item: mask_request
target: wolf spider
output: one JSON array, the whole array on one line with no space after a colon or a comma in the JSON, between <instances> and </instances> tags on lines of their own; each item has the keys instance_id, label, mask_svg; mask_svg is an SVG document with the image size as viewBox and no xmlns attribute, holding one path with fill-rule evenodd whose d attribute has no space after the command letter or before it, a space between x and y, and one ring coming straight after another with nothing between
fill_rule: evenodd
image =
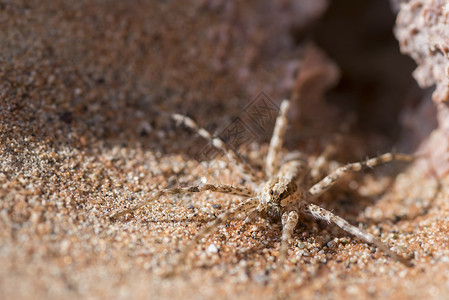
<instances>
[{"instance_id":1,"label":"wolf spider","mask_svg":"<svg viewBox=\"0 0 449 300\"><path fill-rule=\"evenodd\" d=\"M177 114L171 115L174 120L194 130L201 136L210 141L212 145L222 151L232 163L236 165L249 184L248 186L238 186L223 184L203 184L194 186L161 190L154 195L131 208L115 214L111 218L116 219L124 215L135 211L163 196L210 191L235 195L246 198L236 206L220 214L217 218L206 225L187 245L181 252L177 265L181 265L186 259L189 252L208 234L222 224L240 214L246 214L248 220L253 220L256 216L266 219L271 223L282 223L282 233L280 251L278 262L282 263L286 258L290 239L301 215L308 214L316 218L332 223L361 240L374 245L394 259L409 266L410 262L396 253L371 234L350 224L345 219L311 202L337 183L338 179L349 172L359 171L366 167L371 167L395 160L406 161L411 161L414 156L397 153L388 153L360 162L350 163L339 167L318 182L320 172L316 171L324 166L328 150L319 156L310 167L303 155L291 153L285 156L281 152L281 148L285 134L287 123L288 100L284 100L281 104L268 151L264 174L254 171L250 164L246 163L237 153L219 138L213 136L203 128L201 128L190 118Z\"/></svg>"}]
</instances>

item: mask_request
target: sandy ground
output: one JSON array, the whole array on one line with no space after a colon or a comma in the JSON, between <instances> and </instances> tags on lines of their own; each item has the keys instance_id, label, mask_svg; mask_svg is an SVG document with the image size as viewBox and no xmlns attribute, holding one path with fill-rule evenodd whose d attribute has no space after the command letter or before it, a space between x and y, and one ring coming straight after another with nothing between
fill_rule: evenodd
<instances>
[{"instance_id":1,"label":"sandy ground","mask_svg":"<svg viewBox=\"0 0 449 300\"><path fill-rule=\"evenodd\" d=\"M189 6L140 2L127 3L95 1L78 2L50 1L34 5L15 1L0 4L0 200L0 294L3 299L141 298L158 299L172 298L263 299L277 298L356 299L446 299L449 291L448 194L442 178L442 187L438 192L436 180L419 172L419 168L396 163L365 175L344 180L342 188L332 191L320 200L322 205L375 235L402 255L410 258L415 266L408 267L391 260L373 246L360 242L333 226L311 220L303 220L296 230L283 272L276 269L281 229L260 222L241 228L242 221L230 222L203 240L190 255L181 275L171 278L161 276L179 254L180 249L210 220L239 201L238 197L208 193L161 199L149 207L115 222L109 216L142 200L156 190L205 182L243 184L241 176L220 156L213 160L197 161L194 156L206 144L167 118L166 111L192 114L212 130L230 123L244 106L239 97L249 97L246 90L235 79L195 58L198 54L187 34L217 21L213 14L196 18L194 23L184 22L186 16L194 16L196 11ZM267 151L266 143L256 141L245 150L252 160L261 163ZM292 127L289 132L288 149L301 149L314 157L314 147L308 149ZM274 84L275 73L265 74L266 84ZM156 32L162 23L167 32ZM186 36L177 35L182 28ZM210 99L215 94L221 101Z\"/></svg>"}]
</instances>

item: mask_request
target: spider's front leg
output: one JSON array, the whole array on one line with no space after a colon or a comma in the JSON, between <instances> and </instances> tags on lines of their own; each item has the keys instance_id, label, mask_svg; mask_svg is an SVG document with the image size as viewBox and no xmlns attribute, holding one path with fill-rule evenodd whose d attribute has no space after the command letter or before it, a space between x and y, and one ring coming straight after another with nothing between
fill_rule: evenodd
<instances>
[{"instance_id":1,"label":"spider's front leg","mask_svg":"<svg viewBox=\"0 0 449 300\"><path fill-rule=\"evenodd\" d=\"M310 196L315 198L319 196L336 183L341 177L347 173L361 170L365 167L372 167L395 160L408 162L412 161L415 157L411 155L396 153L387 153L380 156L373 158L369 159L365 162L361 162L351 163L344 166L338 168L330 174L314 185L309 189Z\"/></svg>"},{"instance_id":2,"label":"spider's front leg","mask_svg":"<svg viewBox=\"0 0 449 300\"><path fill-rule=\"evenodd\" d=\"M297 212L295 211L291 211L288 213L284 213L282 216L282 221L283 229L281 241L281 245L279 259L279 266L281 267L287 256L289 245L289 240L291 239L294 229L296 226L298 222L299 217Z\"/></svg>"},{"instance_id":3,"label":"spider's front leg","mask_svg":"<svg viewBox=\"0 0 449 300\"><path fill-rule=\"evenodd\" d=\"M327 221L329 223L333 223L335 224L345 231L353 235L361 240L374 245L392 258L408 266L412 265L410 261L400 256L394 252L386 245L369 233L364 231L357 227L350 224L344 219L323 208L318 206L314 204L308 204L306 209L308 213L309 213L316 218Z\"/></svg>"},{"instance_id":4,"label":"spider's front leg","mask_svg":"<svg viewBox=\"0 0 449 300\"><path fill-rule=\"evenodd\" d=\"M126 214L133 212L154 201L158 199L163 196L192 193L197 193L205 191L211 191L216 192L236 195L246 197L250 197L254 195L253 190L247 187L237 187L232 185L214 184L202 184L204 185L193 186L181 188L175 188L162 190L158 192L147 200L142 201L133 207L124 211L117 213L110 217L113 220L117 219Z\"/></svg>"}]
</instances>

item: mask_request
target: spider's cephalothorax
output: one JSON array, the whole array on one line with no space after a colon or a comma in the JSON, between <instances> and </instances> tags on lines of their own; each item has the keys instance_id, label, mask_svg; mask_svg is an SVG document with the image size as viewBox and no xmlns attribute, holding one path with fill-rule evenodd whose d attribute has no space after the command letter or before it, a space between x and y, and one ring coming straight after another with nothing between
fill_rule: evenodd
<instances>
[{"instance_id":1,"label":"spider's cephalothorax","mask_svg":"<svg viewBox=\"0 0 449 300\"><path fill-rule=\"evenodd\" d=\"M224 212L206 226L190 241L182 252L177 265L182 265L191 249L200 242L202 238L220 225L240 214L246 216L251 220L255 217L262 217L273 223L281 222L282 228L281 246L279 261L282 262L286 257L290 239L301 215L307 214L319 219L335 224L347 232L366 242L373 244L396 260L409 265L409 261L401 257L372 235L350 224L346 220L311 202L335 184L338 179L348 172L359 171L364 167L371 167L394 160L411 161L413 156L402 154L389 153L361 162L351 163L337 168L328 175L323 177L321 172L330 152L327 148L320 156L311 163L300 153L283 153L281 148L287 123L286 113L289 106L289 100L284 100L281 105L279 115L276 122L269 148L263 176L253 171L252 166L243 160L236 152L220 139L211 135L208 131L199 127L192 119L176 114L172 116L175 121L182 123L196 131L201 136L211 141L212 145L222 151L232 163L237 166L248 183L248 186L237 186L222 184L204 184L195 186L162 190L156 193L148 199L141 202L132 208L115 214L110 218L115 219L126 214L137 210L163 196L210 191L236 195L246 198L234 207Z\"/></svg>"},{"instance_id":2,"label":"spider's cephalothorax","mask_svg":"<svg viewBox=\"0 0 449 300\"><path fill-rule=\"evenodd\" d=\"M305 162L303 161L290 161L281 166L281 172L284 166L291 168L290 174L294 176L286 176L287 174L280 172L273 178L262 184L258 196L260 203L258 209L261 217L265 218L273 222L277 222L281 220L282 214L287 211L294 210L298 211L301 205L305 204L307 195L306 190L301 185L300 179L297 173L302 169L297 166Z\"/></svg>"}]
</instances>

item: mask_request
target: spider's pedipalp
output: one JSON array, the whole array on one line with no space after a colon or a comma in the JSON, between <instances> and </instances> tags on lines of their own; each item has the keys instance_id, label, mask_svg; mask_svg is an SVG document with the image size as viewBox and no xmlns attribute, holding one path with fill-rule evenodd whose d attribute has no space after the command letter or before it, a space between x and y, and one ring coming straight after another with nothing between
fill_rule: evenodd
<instances>
[{"instance_id":1,"label":"spider's pedipalp","mask_svg":"<svg viewBox=\"0 0 449 300\"><path fill-rule=\"evenodd\" d=\"M350 224L344 219L323 208L318 206L314 204L308 204L306 208L307 212L311 214L315 218L327 221L329 223L333 223L345 231L353 235L361 240L374 245L395 260L402 262L406 265L411 265L410 261L400 256L394 252L386 245L369 233L364 231L357 227Z\"/></svg>"},{"instance_id":2,"label":"spider's pedipalp","mask_svg":"<svg viewBox=\"0 0 449 300\"><path fill-rule=\"evenodd\" d=\"M267 156L266 165L266 172L268 177L272 176L277 170L280 158L279 156L283 141L287 125L287 119L286 115L289 107L289 100L284 100L281 104L280 111L276 121Z\"/></svg>"},{"instance_id":3,"label":"spider's pedipalp","mask_svg":"<svg viewBox=\"0 0 449 300\"><path fill-rule=\"evenodd\" d=\"M200 136L207 140L211 142L214 147L222 151L230 161L234 163L240 170L242 174L245 178L251 182L256 183L260 181L260 179L257 174L249 164L243 160L237 152L226 144L223 140L210 134L207 130L198 126L198 124L190 118L179 114L172 114L172 117L176 122L181 123L197 132Z\"/></svg>"},{"instance_id":4,"label":"spider's pedipalp","mask_svg":"<svg viewBox=\"0 0 449 300\"><path fill-rule=\"evenodd\" d=\"M163 196L192 193L197 193L205 191L209 191L230 194L246 197L250 197L254 195L253 190L247 187L237 187L232 185L214 184L202 184L202 185L179 188L166 189L158 192L150 198L139 203L130 209L125 210L111 216L111 219L116 219L128 213L133 212L150 203L158 199Z\"/></svg>"},{"instance_id":5,"label":"spider's pedipalp","mask_svg":"<svg viewBox=\"0 0 449 300\"><path fill-rule=\"evenodd\" d=\"M386 153L377 157L369 159L364 162L357 162L348 164L344 166L338 168L330 174L314 185L309 189L310 196L314 197L318 197L337 182L337 180L347 173L361 170L365 167L372 167L395 160L408 162L413 160L415 156L405 154L397 153Z\"/></svg>"}]
</instances>

